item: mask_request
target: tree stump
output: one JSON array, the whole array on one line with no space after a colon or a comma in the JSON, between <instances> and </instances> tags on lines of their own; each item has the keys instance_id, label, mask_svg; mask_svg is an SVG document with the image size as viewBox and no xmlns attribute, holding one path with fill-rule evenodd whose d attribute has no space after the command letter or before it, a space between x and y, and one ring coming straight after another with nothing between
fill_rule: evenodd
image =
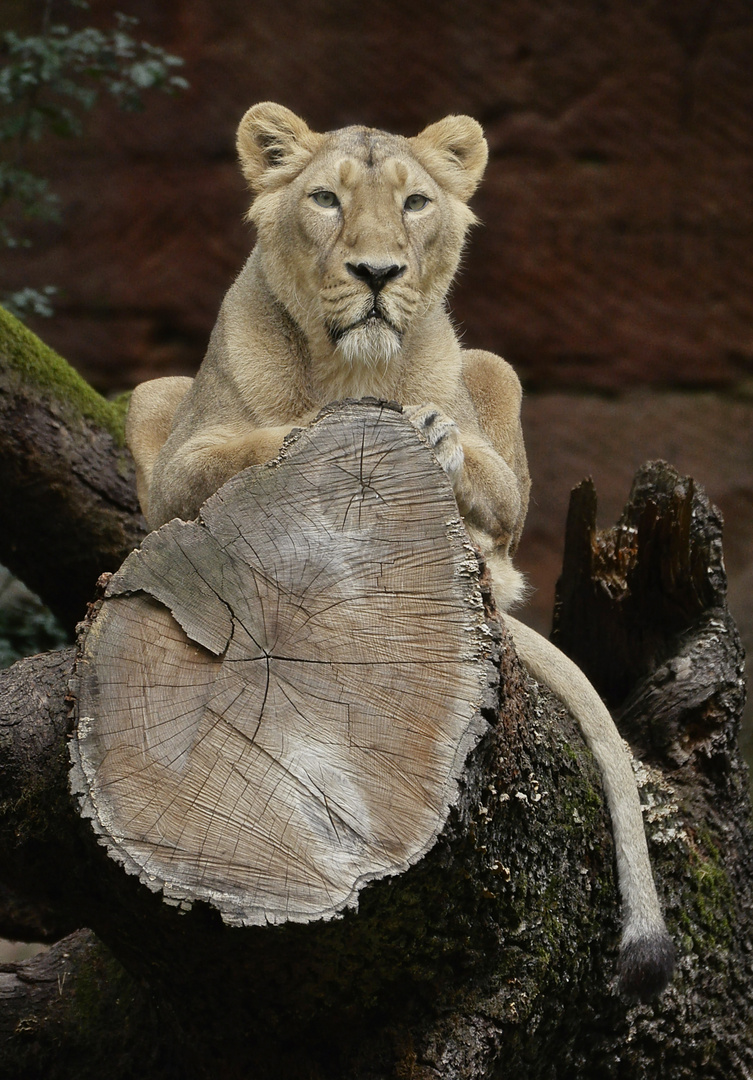
<instances>
[{"instance_id":1,"label":"tree stump","mask_svg":"<svg viewBox=\"0 0 753 1080\"><path fill-rule=\"evenodd\" d=\"M486 726L479 712L491 679L491 637L481 597L478 561L460 520L450 484L398 407L355 403L323 414L318 421L289 440L277 461L243 471L205 504L197 523L174 520L149 537L109 581L98 611L84 635L72 687L78 714L72 786L110 854L148 886L184 908L201 899L215 907L230 926L329 918L356 901L367 882L406 870L432 846L458 796L457 780L469 751Z\"/></svg>"}]
</instances>

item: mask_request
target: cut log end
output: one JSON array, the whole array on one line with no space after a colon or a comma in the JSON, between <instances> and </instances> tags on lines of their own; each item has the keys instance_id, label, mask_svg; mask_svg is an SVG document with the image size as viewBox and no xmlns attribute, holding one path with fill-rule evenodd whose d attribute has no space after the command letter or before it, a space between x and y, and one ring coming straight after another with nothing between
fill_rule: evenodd
<instances>
[{"instance_id":1,"label":"cut log end","mask_svg":"<svg viewBox=\"0 0 753 1080\"><path fill-rule=\"evenodd\" d=\"M79 719L73 746L72 788L110 854L171 903L189 907L198 898L216 906L227 923L247 925L326 918L357 902L359 892L370 880L404 871L430 848L446 821L465 759L485 727L479 710L496 678L489 659L492 641L480 592L478 562L462 527L449 483L408 422L397 411L374 404L351 404L299 433L276 463L247 470L206 502L198 522L171 522L149 537L110 581L98 612L82 637L73 688Z\"/></svg>"}]
</instances>

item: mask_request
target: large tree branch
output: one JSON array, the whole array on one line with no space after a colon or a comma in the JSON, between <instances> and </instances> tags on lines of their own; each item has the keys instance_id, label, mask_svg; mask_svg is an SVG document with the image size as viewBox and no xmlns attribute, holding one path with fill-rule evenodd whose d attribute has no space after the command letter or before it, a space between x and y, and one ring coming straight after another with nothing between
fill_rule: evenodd
<instances>
[{"instance_id":1,"label":"large tree branch","mask_svg":"<svg viewBox=\"0 0 753 1080\"><path fill-rule=\"evenodd\" d=\"M146 532L136 501L132 462L123 442L123 406L102 399L67 363L0 307L0 484L6 508L0 533L0 560L33 589L69 628L82 618L100 572L115 569Z\"/></svg>"}]
</instances>

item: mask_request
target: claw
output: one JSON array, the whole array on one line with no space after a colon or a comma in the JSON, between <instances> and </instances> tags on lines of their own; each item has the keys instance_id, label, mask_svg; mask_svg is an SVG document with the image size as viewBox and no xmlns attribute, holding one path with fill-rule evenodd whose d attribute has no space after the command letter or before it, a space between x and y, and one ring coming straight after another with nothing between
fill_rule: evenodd
<instances>
[{"instance_id":1,"label":"claw","mask_svg":"<svg viewBox=\"0 0 753 1080\"><path fill-rule=\"evenodd\" d=\"M433 450L439 462L454 485L458 481L464 465L464 455L458 428L454 421L445 415L433 404L406 407L403 411L422 437Z\"/></svg>"}]
</instances>

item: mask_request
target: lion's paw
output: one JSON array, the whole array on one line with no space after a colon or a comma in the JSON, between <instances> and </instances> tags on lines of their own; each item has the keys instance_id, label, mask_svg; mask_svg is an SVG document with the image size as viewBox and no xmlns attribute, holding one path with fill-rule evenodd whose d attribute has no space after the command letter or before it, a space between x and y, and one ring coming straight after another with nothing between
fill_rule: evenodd
<instances>
[{"instance_id":1,"label":"lion's paw","mask_svg":"<svg viewBox=\"0 0 753 1080\"><path fill-rule=\"evenodd\" d=\"M453 420L441 412L437 406L430 404L404 407L403 411L425 441L431 448L453 485L458 481L463 470L464 454L458 427Z\"/></svg>"}]
</instances>

